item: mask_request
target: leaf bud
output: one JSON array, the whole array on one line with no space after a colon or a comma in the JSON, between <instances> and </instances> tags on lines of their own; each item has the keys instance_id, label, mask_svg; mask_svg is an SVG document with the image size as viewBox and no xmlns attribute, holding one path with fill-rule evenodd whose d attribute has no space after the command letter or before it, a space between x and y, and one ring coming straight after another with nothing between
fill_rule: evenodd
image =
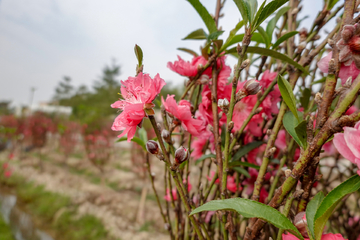
<instances>
[{"instance_id":1,"label":"leaf bud","mask_svg":"<svg viewBox=\"0 0 360 240\"><path fill-rule=\"evenodd\" d=\"M234 122L232 121L230 121L228 125L228 131L231 132L234 126Z\"/></svg>"},{"instance_id":2,"label":"leaf bud","mask_svg":"<svg viewBox=\"0 0 360 240\"><path fill-rule=\"evenodd\" d=\"M240 55L242 51L242 48L238 42L238 44L236 48L238 54Z\"/></svg>"},{"instance_id":3,"label":"leaf bud","mask_svg":"<svg viewBox=\"0 0 360 240\"><path fill-rule=\"evenodd\" d=\"M243 69L249 66L250 62L250 59L247 59L244 61L243 62L241 65L241 69Z\"/></svg>"},{"instance_id":4,"label":"leaf bud","mask_svg":"<svg viewBox=\"0 0 360 240\"><path fill-rule=\"evenodd\" d=\"M182 146L176 150L175 153L175 160L177 164L180 164L189 159L190 155L189 150L185 148Z\"/></svg>"},{"instance_id":5,"label":"leaf bud","mask_svg":"<svg viewBox=\"0 0 360 240\"><path fill-rule=\"evenodd\" d=\"M153 140L149 140L146 144L146 148L149 153L154 154L158 154L159 152L159 147L157 142Z\"/></svg>"}]
</instances>

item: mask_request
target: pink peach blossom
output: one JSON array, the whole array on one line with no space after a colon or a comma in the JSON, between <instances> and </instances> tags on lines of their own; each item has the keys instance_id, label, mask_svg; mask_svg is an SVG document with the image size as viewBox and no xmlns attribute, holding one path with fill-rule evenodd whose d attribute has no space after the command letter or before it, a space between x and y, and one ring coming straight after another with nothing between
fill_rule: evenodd
<instances>
[{"instance_id":1,"label":"pink peach blossom","mask_svg":"<svg viewBox=\"0 0 360 240\"><path fill-rule=\"evenodd\" d=\"M354 128L350 127L344 127L344 133L336 133L334 136L333 142L335 146L341 155L353 163L357 165L359 169L357 172L360 176L360 122L357 122Z\"/></svg>"},{"instance_id":2,"label":"pink peach blossom","mask_svg":"<svg viewBox=\"0 0 360 240\"><path fill-rule=\"evenodd\" d=\"M183 76L193 77L197 75L199 65L200 65L204 66L207 62L207 60L202 56L194 57L191 62L187 61L184 61L179 55L178 57L178 61L173 62L175 63L168 62L167 67L173 71ZM206 72L211 74L211 69L209 73L209 71Z\"/></svg>"},{"instance_id":3,"label":"pink peach blossom","mask_svg":"<svg viewBox=\"0 0 360 240\"><path fill-rule=\"evenodd\" d=\"M4 174L4 176L8 178L12 175L12 171L10 170L6 170Z\"/></svg>"},{"instance_id":4,"label":"pink peach blossom","mask_svg":"<svg viewBox=\"0 0 360 240\"><path fill-rule=\"evenodd\" d=\"M124 131L117 137L123 137L126 133L129 143L135 134L137 126L141 123L143 119L146 115L144 109L152 106L152 102L155 98L160 92L163 86L166 84L164 80L160 78L159 74L156 75L153 80L148 74L139 73L136 77L130 77L125 81L121 81L122 85L120 89L123 100L116 101L115 103L110 106L113 108L119 108L122 112L115 120L112 127L112 130L117 131Z\"/></svg>"},{"instance_id":5,"label":"pink peach blossom","mask_svg":"<svg viewBox=\"0 0 360 240\"><path fill-rule=\"evenodd\" d=\"M350 65L346 65L342 63L340 68L339 75L338 75L341 80L342 84L345 84L346 80L350 77L352 77L353 81L360 73L360 71L356 66L354 62L353 61ZM332 56L332 52L330 52L327 56L321 59L317 64L318 68L324 73L328 73L329 61L331 60Z\"/></svg>"},{"instance_id":6,"label":"pink peach blossom","mask_svg":"<svg viewBox=\"0 0 360 240\"><path fill-rule=\"evenodd\" d=\"M234 193L236 192L238 188L236 184L235 178L233 176L229 176L228 174L227 179L227 189L232 192ZM214 171L211 171L211 176L209 176L207 177L209 181L212 181L213 177L214 177L215 173ZM220 180L218 179L216 179L215 182L217 184L219 184Z\"/></svg>"},{"instance_id":7,"label":"pink peach blossom","mask_svg":"<svg viewBox=\"0 0 360 240\"><path fill-rule=\"evenodd\" d=\"M343 238L341 234L334 234L331 233L327 234L323 234L321 240L347 240ZM283 234L282 236L282 240L298 240L298 238L291 234ZM309 238L304 238L305 240L309 240Z\"/></svg>"},{"instance_id":8,"label":"pink peach blossom","mask_svg":"<svg viewBox=\"0 0 360 240\"><path fill-rule=\"evenodd\" d=\"M177 105L175 98L174 100L174 95L168 95L166 99L166 102L162 97L162 102L167 112L171 114L177 119L180 121L183 128L194 136L200 136L204 134L206 134L206 129L204 121L192 117L190 106L191 108L191 106L189 102L185 100L181 100Z\"/></svg>"}]
</instances>

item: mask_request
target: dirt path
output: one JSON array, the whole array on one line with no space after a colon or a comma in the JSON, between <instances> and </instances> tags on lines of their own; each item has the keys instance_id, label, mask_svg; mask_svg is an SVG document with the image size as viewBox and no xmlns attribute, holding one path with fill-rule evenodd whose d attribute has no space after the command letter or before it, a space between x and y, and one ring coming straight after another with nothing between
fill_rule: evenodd
<instances>
[{"instance_id":1,"label":"dirt path","mask_svg":"<svg viewBox=\"0 0 360 240\"><path fill-rule=\"evenodd\" d=\"M105 173L105 181L112 184L113 189L101 183L95 184L101 177L98 170L94 167L85 159L73 157L67 160L67 165L61 166L61 156L51 149L47 149L42 153L43 170L39 169L39 159L33 154L27 155L25 159L21 160L15 158L11 164L13 172L25 177L36 184L44 186L46 190L62 194L68 196L74 204L78 204L78 214L90 214L95 216L103 222L105 227L114 238L119 239L133 239L137 240L148 239L170 239L162 228L164 226L155 201L152 198L152 191L147 180L146 181L138 174L131 170L133 167L130 158L129 150L119 149L107 166ZM138 213L141 196L144 187L147 188L147 197L143 208L142 215ZM161 176L161 166L154 167L153 171ZM161 184L160 178L156 184ZM56 214L61 216L61 210Z\"/></svg>"}]
</instances>

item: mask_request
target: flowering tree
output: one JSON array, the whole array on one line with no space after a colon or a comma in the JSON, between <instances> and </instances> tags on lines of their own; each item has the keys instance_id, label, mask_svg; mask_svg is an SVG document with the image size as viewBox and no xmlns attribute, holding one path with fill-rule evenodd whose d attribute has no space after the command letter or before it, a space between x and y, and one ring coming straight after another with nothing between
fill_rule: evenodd
<instances>
[{"instance_id":1,"label":"flowering tree","mask_svg":"<svg viewBox=\"0 0 360 240\"><path fill-rule=\"evenodd\" d=\"M162 122L155 119L154 102L166 82L159 75L143 74L143 52L139 46L134 46L138 64L135 76L121 82L121 99L110 106L121 110L111 129L122 132L119 137L127 135L127 140L136 142L166 164L164 179L165 205L161 203L159 195L154 185L154 176L150 176L163 220L172 239L213 239L219 235L221 239L332 239L357 238L359 234L359 224L349 220L359 218L359 200L360 177L357 169L360 165L360 132L359 128L360 112L354 105L360 89L360 40L359 16L353 18L359 2L352 0L342 2L327 0L310 28L298 29L298 14L301 10L300 0L281 0L265 2L259 7L256 0L234 0L242 19L226 37L219 24L222 9L225 1L217 1L216 12L212 17L199 0L188 0L205 23L207 30L199 29L189 34L185 39L204 39L201 54L189 49L179 48L193 55L192 61L186 61L179 57L177 61L168 63L169 68L188 79L180 101L176 101L173 95L162 96L160 105ZM136 132L146 118L150 120L157 137L148 141L143 136L136 137ZM319 34L329 21L341 15L331 32L321 39ZM353 208L344 203L340 209L335 209L351 193L357 196ZM233 69L225 63L228 55L237 57L238 62ZM340 154L349 161L345 170L339 171ZM346 213L346 218L331 218L333 214ZM324 233L325 225L330 222L326 231L338 234ZM326 50L330 50L325 57L320 59ZM329 161L335 159L335 165L329 165ZM174 142L175 135L179 135L179 141ZM150 174L151 162L147 161ZM172 208L175 214L169 214Z\"/></svg>"}]
</instances>

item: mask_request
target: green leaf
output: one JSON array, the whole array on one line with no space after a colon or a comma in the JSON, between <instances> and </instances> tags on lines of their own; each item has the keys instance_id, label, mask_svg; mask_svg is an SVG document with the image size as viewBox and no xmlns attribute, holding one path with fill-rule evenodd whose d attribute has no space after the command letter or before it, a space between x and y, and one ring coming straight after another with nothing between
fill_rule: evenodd
<instances>
[{"instance_id":1,"label":"green leaf","mask_svg":"<svg viewBox=\"0 0 360 240\"><path fill-rule=\"evenodd\" d=\"M208 60L209 55L209 51L211 44L211 42L209 42L204 46L205 47L201 49L201 53L204 58Z\"/></svg>"},{"instance_id":2,"label":"green leaf","mask_svg":"<svg viewBox=\"0 0 360 240\"><path fill-rule=\"evenodd\" d=\"M315 216L315 223L314 230L315 240L320 240L323 231L326 223L338 204L340 203L345 196L356 191L360 189L360 175L355 175L350 178L332 190L323 200L317 210Z\"/></svg>"},{"instance_id":3,"label":"green leaf","mask_svg":"<svg viewBox=\"0 0 360 240\"><path fill-rule=\"evenodd\" d=\"M314 85L320 83L324 83L326 81L326 77L327 76L323 77L320 79L311 83L311 85Z\"/></svg>"},{"instance_id":4,"label":"green leaf","mask_svg":"<svg viewBox=\"0 0 360 240\"><path fill-rule=\"evenodd\" d=\"M303 238L299 232L289 219L275 209L269 206L259 202L248 199L240 198L230 198L232 199L219 200L215 200L208 202L192 211L190 214L191 215L204 211L230 210L235 211L247 218L258 218L268 222L272 224L276 227L287 231L298 237L299 239L303 240Z\"/></svg>"},{"instance_id":5,"label":"green leaf","mask_svg":"<svg viewBox=\"0 0 360 240\"><path fill-rule=\"evenodd\" d=\"M280 37L274 44L272 47L272 49L275 49L277 47L283 42L292 37L298 33L298 31L291 31L293 32L289 32Z\"/></svg>"},{"instance_id":6,"label":"green leaf","mask_svg":"<svg viewBox=\"0 0 360 240\"><path fill-rule=\"evenodd\" d=\"M202 161L209 158L216 158L216 155L214 154L207 154L209 155L204 155L200 157L200 158L196 160L195 165L196 165Z\"/></svg>"},{"instance_id":7,"label":"green leaf","mask_svg":"<svg viewBox=\"0 0 360 240\"><path fill-rule=\"evenodd\" d=\"M298 121L294 115L290 110L289 112L285 113L283 120L283 123L284 127L286 130L293 138L295 140L299 146L302 146L302 142L298 136L295 129L299 122Z\"/></svg>"},{"instance_id":8,"label":"green leaf","mask_svg":"<svg viewBox=\"0 0 360 240\"><path fill-rule=\"evenodd\" d=\"M317 210L321 203L324 198L324 196L323 192L318 192L314 197L308 204L306 208L306 216L308 228L310 232L309 236L312 235L312 239L314 239L314 227L315 215Z\"/></svg>"},{"instance_id":9,"label":"green leaf","mask_svg":"<svg viewBox=\"0 0 360 240\"><path fill-rule=\"evenodd\" d=\"M265 45L265 42L261 34L257 32L253 33L253 34L251 38L251 42L252 41L259 43L264 43ZM229 43L229 47L230 46L234 44L238 43L242 41L244 37L244 34L240 34L235 36L234 37ZM229 51L232 50L231 48ZM235 47L234 49L236 50Z\"/></svg>"},{"instance_id":10,"label":"green leaf","mask_svg":"<svg viewBox=\"0 0 360 240\"><path fill-rule=\"evenodd\" d=\"M286 80L280 75L279 74L278 81L278 86L281 93L281 95L284 101L294 115L297 119L299 121L300 121L299 117L297 113L296 103L295 96L294 96L292 88L289 82Z\"/></svg>"},{"instance_id":11,"label":"green leaf","mask_svg":"<svg viewBox=\"0 0 360 240\"><path fill-rule=\"evenodd\" d=\"M305 88L302 92L302 96L300 98L300 102L302 106L306 110L308 107L311 95L311 90L309 88Z\"/></svg>"},{"instance_id":12,"label":"green leaf","mask_svg":"<svg viewBox=\"0 0 360 240\"><path fill-rule=\"evenodd\" d=\"M136 143L139 144L146 152L146 147L144 142L139 138L137 137L133 137L131 140L131 141ZM116 142L120 142L128 140L127 139L126 135L125 137L123 137L119 138Z\"/></svg>"},{"instance_id":13,"label":"green leaf","mask_svg":"<svg viewBox=\"0 0 360 240\"><path fill-rule=\"evenodd\" d=\"M230 43L235 36L236 34L239 30L244 24L244 21L243 20L238 23L237 24L234 29L231 30L227 39L220 50L220 52L224 51L229 45L230 47Z\"/></svg>"},{"instance_id":14,"label":"green leaf","mask_svg":"<svg viewBox=\"0 0 360 240\"><path fill-rule=\"evenodd\" d=\"M275 17L270 20L267 25L266 30L267 33L271 41L272 39L273 33L277 23L281 16L282 16L292 7L287 6L280 9L279 10L276 14Z\"/></svg>"},{"instance_id":15,"label":"green leaf","mask_svg":"<svg viewBox=\"0 0 360 240\"><path fill-rule=\"evenodd\" d=\"M250 18L249 22L252 23L253 23L254 17L257 10L257 6L258 6L257 0L245 0L245 4L247 5L248 9L250 9Z\"/></svg>"},{"instance_id":16,"label":"green leaf","mask_svg":"<svg viewBox=\"0 0 360 240\"><path fill-rule=\"evenodd\" d=\"M250 14L250 9L249 9L247 4L243 1L245 0L233 0L238 8L243 19L245 26L247 23L251 19Z\"/></svg>"},{"instance_id":17,"label":"green leaf","mask_svg":"<svg viewBox=\"0 0 360 240\"><path fill-rule=\"evenodd\" d=\"M268 47L269 49L270 44L270 40L267 34L264 29L263 29L260 25L257 29L259 33L262 37L265 43L267 49Z\"/></svg>"},{"instance_id":18,"label":"green leaf","mask_svg":"<svg viewBox=\"0 0 360 240\"><path fill-rule=\"evenodd\" d=\"M138 130L139 138L146 144L148 140L147 133L147 131L143 128L141 128Z\"/></svg>"},{"instance_id":19,"label":"green leaf","mask_svg":"<svg viewBox=\"0 0 360 240\"><path fill-rule=\"evenodd\" d=\"M336 4L339 0L328 0L327 3L328 1L327 10L331 10Z\"/></svg>"},{"instance_id":20,"label":"green leaf","mask_svg":"<svg viewBox=\"0 0 360 240\"><path fill-rule=\"evenodd\" d=\"M207 35L203 29L198 29L194 31L189 34L184 38L182 40L192 39L196 40L200 40L207 39Z\"/></svg>"},{"instance_id":21,"label":"green leaf","mask_svg":"<svg viewBox=\"0 0 360 240\"><path fill-rule=\"evenodd\" d=\"M212 33L208 36L208 40L214 40L218 38L218 37L224 33L224 31L217 31Z\"/></svg>"},{"instance_id":22,"label":"green leaf","mask_svg":"<svg viewBox=\"0 0 360 240\"><path fill-rule=\"evenodd\" d=\"M265 143L261 141L254 141L239 148L239 149L234 155L231 161L231 162L238 161L249 152L254 149L260 147L260 146Z\"/></svg>"},{"instance_id":23,"label":"green leaf","mask_svg":"<svg viewBox=\"0 0 360 240\"><path fill-rule=\"evenodd\" d=\"M233 161L235 162L230 162L229 165L231 167L242 166L246 167L250 167L258 170L259 168L260 170L260 166L246 162L238 161Z\"/></svg>"},{"instance_id":24,"label":"green leaf","mask_svg":"<svg viewBox=\"0 0 360 240\"><path fill-rule=\"evenodd\" d=\"M142 65L143 57L143 53L141 48L137 45L135 45L134 49L136 57L138 61L138 66L141 67Z\"/></svg>"},{"instance_id":25,"label":"green leaf","mask_svg":"<svg viewBox=\"0 0 360 240\"><path fill-rule=\"evenodd\" d=\"M199 56L198 55L196 52L190 49L186 48L177 48L177 50L178 50L189 53L190 54L194 56L195 57Z\"/></svg>"},{"instance_id":26,"label":"green leaf","mask_svg":"<svg viewBox=\"0 0 360 240\"><path fill-rule=\"evenodd\" d=\"M209 13L205 7L201 4L199 0L187 0L195 9L198 13L202 19L206 26L210 34L217 31L217 28L214 20Z\"/></svg>"},{"instance_id":27,"label":"green leaf","mask_svg":"<svg viewBox=\"0 0 360 240\"><path fill-rule=\"evenodd\" d=\"M247 177L247 178L251 178L250 174L245 169L241 167L233 167L232 169Z\"/></svg>"},{"instance_id":28,"label":"green leaf","mask_svg":"<svg viewBox=\"0 0 360 240\"><path fill-rule=\"evenodd\" d=\"M265 5L267 1L268 0L264 0L257 12L255 17L254 18L253 22L257 22L257 20L258 20L262 10L263 10Z\"/></svg>"},{"instance_id":29,"label":"green leaf","mask_svg":"<svg viewBox=\"0 0 360 240\"><path fill-rule=\"evenodd\" d=\"M306 149L307 145L307 124L306 120L302 120L295 128L295 131L297 136L301 142L302 144L300 145L304 148L302 149Z\"/></svg>"},{"instance_id":30,"label":"green leaf","mask_svg":"<svg viewBox=\"0 0 360 240\"><path fill-rule=\"evenodd\" d=\"M269 3L262 9L260 14L255 24L254 25L254 30L266 19L274 12L278 9L284 4L289 1L287 0L274 0Z\"/></svg>"},{"instance_id":31,"label":"green leaf","mask_svg":"<svg viewBox=\"0 0 360 240\"><path fill-rule=\"evenodd\" d=\"M247 52L250 53L254 53L267 56L273 57L273 58L281 60L290 64L302 71L304 73L308 75L309 74L307 70L302 66L298 63L293 60L287 56L283 54L273 50L259 47L254 47L250 46L247 48ZM227 53L232 53L232 52L236 53L236 48L232 48L228 50Z\"/></svg>"}]
</instances>

